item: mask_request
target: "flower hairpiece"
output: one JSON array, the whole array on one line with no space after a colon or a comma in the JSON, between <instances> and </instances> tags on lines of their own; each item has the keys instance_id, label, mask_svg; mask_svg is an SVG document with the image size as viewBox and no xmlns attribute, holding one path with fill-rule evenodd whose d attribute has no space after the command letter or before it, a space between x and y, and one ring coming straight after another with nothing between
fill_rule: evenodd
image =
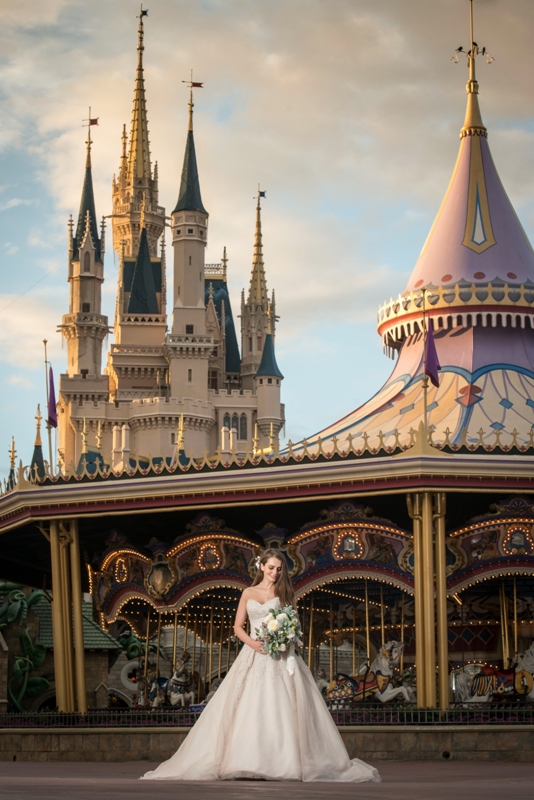
<instances>
[{"instance_id":1,"label":"flower hairpiece","mask_svg":"<svg viewBox=\"0 0 534 800\"><path fill-rule=\"evenodd\" d=\"M255 562L254 560L256 570L258 570L260 566L261 560L261 556L258 555L255 559Z\"/></svg>"}]
</instances>

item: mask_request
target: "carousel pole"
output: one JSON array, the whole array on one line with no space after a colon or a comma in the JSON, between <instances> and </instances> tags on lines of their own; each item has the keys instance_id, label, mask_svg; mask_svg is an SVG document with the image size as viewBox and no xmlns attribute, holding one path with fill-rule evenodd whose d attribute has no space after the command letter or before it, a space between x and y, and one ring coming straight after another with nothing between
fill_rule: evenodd
<instances>
[{"instance_id":1,"label":"carousel pole","mask_svg":"<svg viewBox=\"0 0 534 800\"><path fill-rule=\"evenodd\" d=\"M446 710L449 706L449 677L448 644L447 598L446 577L446 533L445 520L446 496L443 491L435 494L436 503L434 516L436 529L435 542L436 592L437 650L439 700L440 710Z\"/></svg>"},{"instance_id":2,"label":"carousel pole","mask_svg":"<svg viewBox=\"0 0 534 800\"><path fill-rule=\"evenodd\" d=\"M184 655L188 648L187 645L188 641L189 625L189 609L190 608L186 607L186 614L184 631L183 648Z\"/></svg>"},{"instance_id":3,"label":"carousel pole","mask_svg":"<svg viewBox=\"0 0 534 800\"><path fill-rule=\"evenodd\" d=\"M224 615L222 615L221 620L220 634L219 641L218 665L218 679L222 678L221 677L222 669L223 642L224 624Z\"/></svg>"},{"instance_id":4,"label":"carousel pole","mask_svg":"<svg viewBox=\"0 0 534 800\"><path fill-rule=\"evenodd\" d=\"M230 665L231 643L231 628L229 629L228 638L227 650L226 663L226 673L228 673Z\"/></svg>"},{"instance_id":5,"label":"carousel pole","mask_svg":"<svg viewBox=\"0 0 534 800\"><path fill-rule=\"evenodd\" d=\"M61 712L67 712L66 673L65 644L62 612L63 602L63 589L61 577L61 559L60 552L61 546L59 538L59 524L57 520L50 520L50 543L52 574L52 603L54 672L55 676L57 709Z\"/></svg>"},{"instance_id":6,"label":"carousel pole","mask_svg":"<svg viewBox=\"0 0 534 800\"><path fill-rule=\"evenodd\" d=\"M421 708L426 706L426 675L424 665L425 641L423 583L422 539L421 493L407 494L407 506L409 515L413 521L414 573L414 588L415 644L416 649L415 658L415 664L417 675L416 687L417 697L417 705Z\"/></svg>"},{"instance_id":7,"label":"carousel pole","mask_svg":"<svg viewBox=\"0 0 534 800\"><path fill-rule=\"evenodd\" d=\"M380 587L380 608L381 630L381 643L383 647L385 643L385 627L384 612L383 589L382 584Z\"/></svg>"},{"instance_id":8,"label":"carousel pole","mask_svg":"<svg viewBox=\"0 0 534 800\"><path fill-rule=\"evenodd\" d=\"M148 672L149 650L150 619L150 609L147 614L146 634L145 641L145 648L144 671L144 705L147 706L148 704Z\"/></svg>"},{"instance_id":9,"label":"carousel pole","mask_svg":"<svg viewBox=\"0 0 534 800\"><path fill-rule=\"evenodd\" d=\"M192 658L192 673L196 672L195 671L196 652L196 648L197 634L196 636L197 628L197 620L195 615L193 629L193 635Z\"/></svg>"},{"instance_id":10,"label":"carousel pole","mask_svg":"<svg viewBox=\"0 0 534 800\"><path fill-rule=\"evenodd\" d=\"M308 639L308 668L312 671L313 662L312 664L313 654L313 623L314 607L313 598L312 596L310 606L309 622Z\"/></svg>"},{"instance_id":11,"label":"carousel pole","mask_svg":"<svg viewBox=\"0 0 534 800\"><path fill-rule=\"evenodd\" d=\"M357 607L353 606L353 612L352 617L353 615L352 638L352 674L353 676L357 675L356 670L356 608Z\"/></svg>"},{"instance_id":12,"label":"carousel pole","mask_svg":"<svg viewBox=\"0 0 534 800\"><path fill-rule=\"evenodd\" d=\"M369 668L371 663L370 642L370 636L369 613L368 583L366 579L365 584L365 613L366 635L366 655L367 665Z\"/></svg>"},{"instance_id":13,"label":"carousel pole","mask_svg":"<svg viewBox=\"0 0 534 800\"><path fill-rule=\"evenodd\" d=\"M157 640L156 663L156 679L159 679L160 675L159 674L160 646L161 628L161 612L158 612Z\"/></svg>"},{"instance_id":14,"label":"carousel pole","mask_svg":"<svg viewBox=\"0 0 534 800\"><path fill-rule=\"evenodd\" d=\"M178 612L176 609L174 612L174 618L173 641L173 651L172 670L173 674L175 672L177 661L177 639L178 617Z\"/></svg>"},{"instance_id":15,"label":"carousel pole","mask_svg":"<svg viewBox=\"0 0 534 800\"><path fill-rule=\"evenodd\" d=\"M76 691L77 709L79 713L83 714L87 713L87 701L85 667L85 652L83 626L82 588L81 584L79 536L78 519L72 519L70 523L70 552L72 592L72 603L74 638L74 656L76 680Z\"/></svg>"},{"instance_id":16,"label":"carousel pole","mask_svg":"<svg viewBox=\"0 0 534 800\"><path fill-rule=\"evenodd\" d=\"M71 537L61 522L59 525L60 537L61 578L62 582L62 596L63 602L62 611L62 615L64 630L65 652L66 676L66 691L67 695L68 711L75 711L74 673L72 614L72 598L70 580L68 549L70 549Z\"/></svg>"},{"instance_id":17,"label":"carousel pole","mask_svg":"<svg viewBox=\"0 0 534 800\"><path fill-rule=\"evenodd\" d=\"M404 593L401 596L401 617L400 640L402 644L404 644L405 630L405 616L404 597ZM401 651L400 662L400 670L402 675L404 668L404 646Z\"/></svg>"},{"instance_id":18,"label":"carousel pole","mask_svg":"<svg viewBox=\"0 0 534 800\"><path fill-rule=\"evenodd\" d=\"M213 630L214 608L213 598L211 601L210 619L209 626L209 673L210 689L211 687L212 678L213 670Z\"/></svg>"},{"instance_id":19,"label":"carousel pole","mask_svg":"<svg viewBox=\"0 0 534 800\"><path fill-rule=\"evenodd\" d=\"M422 589L424 608L425 645L424 656L424 663L426 690L425 706L431 708L436 707L436 664L434 588L433 519L432 496L431 492L422 492L422 558L424 579Z\"/></svg>"},{"instance_id":20,"label":"carousel pole","mask_svg":"<svg viewBox=\"0 0 534 800\"><path fill-rule=\"evenodd\" d=\"M329 677L330 683L333 679L333 673L334 669L333 658L334 655L333 650L333 603L334 602L330 601L330 627L329 658Z\"/></svg>"},{"instance_id":21,"label":"carousel pole","mask_svg":"<svg viewBox=\"0 0 534 800\"><path fill-rule=\"evenodd\" d=\"M514 607L513 611L514 615L514 662L517 663L518 657L518 618L517 595L517 589L516 576L514 576L513 583L513 591Z\"/></svg>"}]
</instances>

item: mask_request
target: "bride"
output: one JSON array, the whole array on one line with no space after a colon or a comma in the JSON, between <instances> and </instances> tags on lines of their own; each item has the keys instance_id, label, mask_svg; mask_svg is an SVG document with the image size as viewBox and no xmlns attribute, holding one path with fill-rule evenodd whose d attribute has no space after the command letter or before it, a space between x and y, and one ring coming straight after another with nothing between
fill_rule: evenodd
<instances>
[{"instance_id":1,"label":"bride","mask_svg":"<svg viewBox=\"0 0 534 800\"><path fill-rule=\"evenodd\" d=\"M274 549L267 549L261 556L253 585L243 591L235 619L235 635L245 644L226 677L177 752L155 770L144 774L143 780L229 780L241 778L249 779L313 781L345 781L350 782L381 781L377 770L359 759L349 759L341 737L311 674L301 658L292 658L285 653L274 659L264 653L261 642L256 640L254 632L270 609L294 604L294 595L289 578L285 559ZM247 614L250 622L250 637L244 630Z\"/></svg>"}]
</instances>

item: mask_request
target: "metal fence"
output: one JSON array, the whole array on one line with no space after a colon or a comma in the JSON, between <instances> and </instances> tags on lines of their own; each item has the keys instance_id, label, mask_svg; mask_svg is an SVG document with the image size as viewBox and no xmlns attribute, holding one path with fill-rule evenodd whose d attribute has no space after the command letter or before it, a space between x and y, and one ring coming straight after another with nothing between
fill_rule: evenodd
<instances>
[{"instance_id":1,"label":"metal fence","mask_svg":"<svg viewBox=\"0 0 534 800\"><path fill-rule=\"evenodd\" d=\"M360 726L383 725L387 726L412 725L426 726L455 725L508 725L525 724L534 725L534 705L489 705L474 704L452 707L446 711L435 709L418 709L399 706L368 706L355 709L330 711L337 726ZM114 709L90 710L85 714L53 712L0 713L0 728L60 728L64 729L83 728L187 727L193 726L202 711L178 710L170 709Z\"/></svg>"}]
</instances>

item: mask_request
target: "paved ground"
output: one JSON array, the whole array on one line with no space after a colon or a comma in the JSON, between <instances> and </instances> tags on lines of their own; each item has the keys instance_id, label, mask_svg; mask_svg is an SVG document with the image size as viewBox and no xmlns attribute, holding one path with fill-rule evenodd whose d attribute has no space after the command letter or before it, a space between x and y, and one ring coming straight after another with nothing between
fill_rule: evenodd
<instances>
[{"instance_id":1,"label":"paved ground","mask_svg":"<svg viewBox=\"0 0 534 800\"><path fill-rule=\"evenodd\" d=\"M212 783L138 782L137 777L156 766L145 762L113 763L56 763L0 762L0 800L133 800L153 800L157 798L179 798L183 800L280 800L289 796L294 800L335 800L343 798L364 798L370 800L531 800L534 796L534 764L502 762L378 762L383 781L379 784L333 784L307 783L303 784L245 781Z\"/></svg>"}]
</instances>

